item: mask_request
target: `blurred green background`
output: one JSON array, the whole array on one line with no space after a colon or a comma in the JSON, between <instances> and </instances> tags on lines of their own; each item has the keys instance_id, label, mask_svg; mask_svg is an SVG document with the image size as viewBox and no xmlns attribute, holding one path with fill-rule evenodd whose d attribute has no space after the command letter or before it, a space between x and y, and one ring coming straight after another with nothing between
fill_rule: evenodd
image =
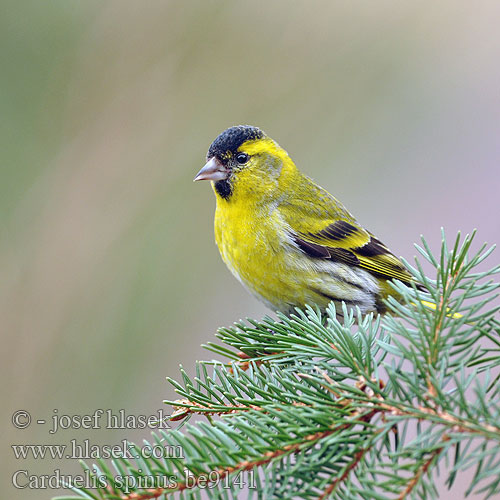
<instances>
[{"instance_id":1,"label":"blurred green background","mask_svg":"<svg viewBox=\"0 0 500 500\"><path fill-rule=\"evenodd\" d=\"M48 427L34 423L27 429L15 430L10 421L13 411L26 408L35 419L50 419L55 408L61 414L90 414L98 407L149 415L163 407L162 399L175 396L163 377L177 376L179 362L190 369L197 358L212 357L199 344L214 339L215 329L244 317L262 317L267 311L234 280L221 261L213 237L214 197L207 183L191 183L213 138L228 126L245 123L260 126L287 149L301 169L343 201L363 225L375 233L399 255L412 259L421 232L437 250L442 225L451 237L459 230L479 229L478 240L499 243L500 131L500 4L496 2L444 2L228 1L2 1L0 8L0 155L0 280L3 450L2 490L5 497L19 499L51 498L53 491L15 490L10 483L14 470L25 469L31 474L76 473L80 466L67 460L14 460L11 443L67 443L74 438L114 444L125 438L149 438L149 431L63 431L49 436Z\"/></svg>"}]
</instances>

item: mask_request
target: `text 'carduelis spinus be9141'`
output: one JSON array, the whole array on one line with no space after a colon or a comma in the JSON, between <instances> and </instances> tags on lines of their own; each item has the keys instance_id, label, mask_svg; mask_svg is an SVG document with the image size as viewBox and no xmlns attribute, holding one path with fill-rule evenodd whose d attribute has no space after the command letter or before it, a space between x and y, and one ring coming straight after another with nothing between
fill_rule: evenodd
<instances>
[{"instance_id":1,"label":"text 'carduelis spinus be9141'","mask_svg":"<svg viewBox=\"0 0 500 500\"><path fill-rule=\"evenodd\" d=\"M216 196L215 237L222 258L235 277L253 294L273 310L289 313L296 307L315 304L323 310L332 300L340 314L342 300L349 307L358 306L362 312L385 312L384 297L397 294L387 281L396 279L408 284L412 281L412 277L400 260L379 240L361 226L339 201L299 171L285 150L258 128L251 126L235 126L224 131L212 142L207 154L207 161L194 180L210 180Z\"/></svg>"}]
</instances>

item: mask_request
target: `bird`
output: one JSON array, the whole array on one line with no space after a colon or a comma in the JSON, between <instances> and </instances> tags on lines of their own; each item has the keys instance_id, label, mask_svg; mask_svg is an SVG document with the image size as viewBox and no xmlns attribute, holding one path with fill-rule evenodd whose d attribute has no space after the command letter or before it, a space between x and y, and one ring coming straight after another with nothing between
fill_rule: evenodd
<instances>
[{"instance_id":1,"label":"bird","mask_svg":"<svg viewBox=\"0 0 500 500\"><path fill-rule=\"evenodd\" d=\"M303 309L307 306L316 306L324 312L332 301L339 316L343 315L342 302L348 310L358 308L362 314L371 313L383 314L387 312L386 299L391 296L402 299L390 284L391 280L398 280L408 286L414 283L420 288L404 264L380 240L358 223L342 203L299 170L287 152L281 146L258 127L247 125L239 125L228 128L218 135L209 147L205 163L193 181L207 180L211 182L216 199L214 226L216 242L222 258L229 269L248 291L274 311L290 315L297 308Z\"/></svg>"}]
</instances>

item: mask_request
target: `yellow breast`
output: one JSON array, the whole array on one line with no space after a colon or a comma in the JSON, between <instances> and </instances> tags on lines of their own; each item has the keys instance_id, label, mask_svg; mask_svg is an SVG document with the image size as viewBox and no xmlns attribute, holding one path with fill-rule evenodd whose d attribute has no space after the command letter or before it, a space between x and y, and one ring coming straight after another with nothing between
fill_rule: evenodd
<instances>
[{"instance_id":1,"label":"yellow breast","mask_svg":"<svg viewBox=\"0 0 500 500\"><path fill-rule=\"evenodd\" d=\"M302 257L291 241L278 210L274 210L270 207L249 210L248 205L218 201L215 217L215 239L224 262L236 278L254 295L271 309L288 313L296 306L303 307L307 304L316 304L326 306L328 299L319 296L307 285L312 285L311 276L315 276L310 263ZM322 285L318 276L318 287Z\"/></svg>"},{"instance_id":2,"label":"yellow breast","mask_svg":"<svg viewBox=\"0 0 500 500\"><path fill-rule=\"evenodd\" d=\"M250 211L239 204L229 204L222 201L217 206L215 217L215 238L222 258L235 277L251 292L264 301L274 309L278 308L276 297L279 293L279 278L280 270L283 271L284 262L279 250L285 243L286 235L280 233L271 219L275 218L277 214L268 214L267 219L261 211Z\"/></svg>"}]
</instances>

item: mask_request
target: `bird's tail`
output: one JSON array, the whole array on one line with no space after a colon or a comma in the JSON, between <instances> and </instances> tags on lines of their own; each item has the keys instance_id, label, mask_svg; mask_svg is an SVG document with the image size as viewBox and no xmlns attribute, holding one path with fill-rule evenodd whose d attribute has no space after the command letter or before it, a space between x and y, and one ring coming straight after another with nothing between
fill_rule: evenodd
<instances>
[{"instance_id":1,"label":"bird's tail","mask_svg":"<svg viewBox=\"0 0 500 500\"><path fill-rule=\"evenodd\" d=\"M424 300L420 300L420 303L425 307L429 309L434 311L437 309L437 305L435 303ZM464 316L463 315L459 313L453 313L448 307L446 311L447 313L447 317L450 317L454 319L460 319Z\"/></svg>"}]
</instances>

